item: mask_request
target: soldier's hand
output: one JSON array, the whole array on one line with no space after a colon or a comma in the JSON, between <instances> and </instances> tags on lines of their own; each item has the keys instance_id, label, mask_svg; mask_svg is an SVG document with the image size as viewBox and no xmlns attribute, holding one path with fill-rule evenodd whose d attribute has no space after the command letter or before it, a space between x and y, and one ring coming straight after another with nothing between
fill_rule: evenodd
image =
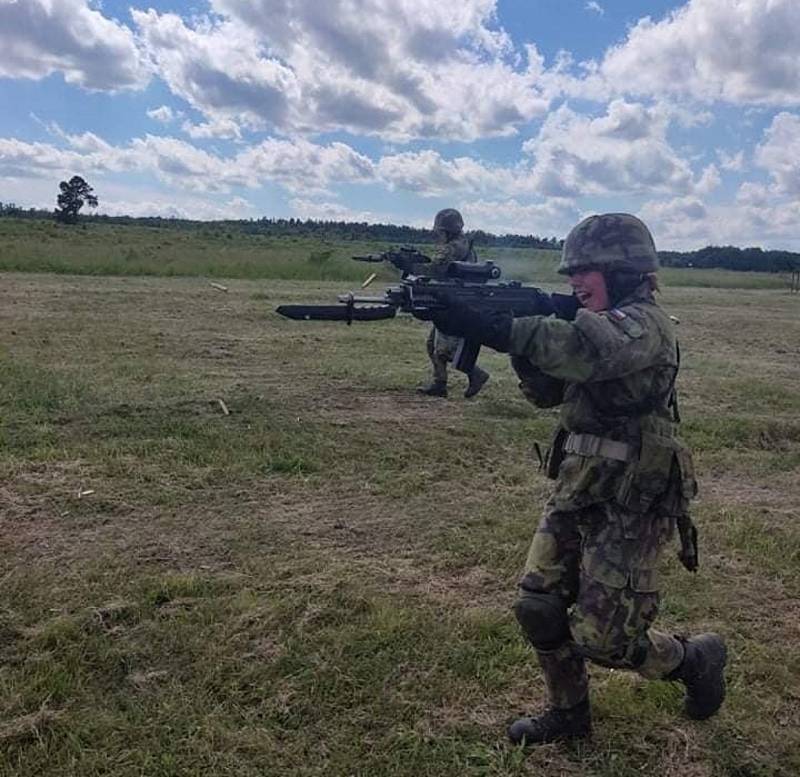
<instances>
[{"instance_id":1,"label":"soldier's hand","mask_svg":"<svg viewBox=\"0 0 800 777\"><path fill-rule=\"evenodd\" d=\"M474 309L446 291L436 294L437 305L418 311L414 310L413 315L418 318L431 321L438 330L447 335L464 338L471 341L480 343L502 352L508 352L511 331L512 317L510 313Z\"/></svg>"}]
</instances>

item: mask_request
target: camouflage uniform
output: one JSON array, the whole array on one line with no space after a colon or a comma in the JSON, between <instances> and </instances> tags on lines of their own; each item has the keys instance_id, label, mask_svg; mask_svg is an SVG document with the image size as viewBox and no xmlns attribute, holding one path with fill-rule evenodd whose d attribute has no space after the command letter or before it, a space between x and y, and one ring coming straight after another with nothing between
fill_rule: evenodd
<instances>
[{"instance_id":1,"label":"camouflage uniform","mask_svg":"<svg viewBox=\"0 0 800 777\"><path fill-rule=\"evenodd\" d=\"M685 656L681 640L651 629L659 604L657 568L661 551L674 533L677 516L685 515L696 488L690 454L675 435L671 403L678 362L676 339L669 318L655 302L648 282L644 282L611 310L598 313L580 309L574 322L538 317L516 319L511 327L510 349L525 397L539 406L562 405L559 427L551 453L549 472L557 483L532 542L520 585L522 602L526 596L553 595L566 609L562 630L556 627L549 644L529 633L539 655L552 708L572 708L586 699L588 688L585 659L610 667L632 669L649 678L665 678L677 669ZM585 237L583 243L594 258L601 247Z\"/></svg>"},{"instance_id":2,"label":"camouflage uniform","mask_svg":"<svg viewBox=\"0 0 800 777\"><path fill-rule=\"evenodd\" d=\"M629 214L606 214L587 218L571 231L565 242L559 271L575 276L571 283L587 307L577 311L573 321L541 316L514 319L510 313L477 310L452 302L430 316L439 328L510 354L525 397L541 408L562 405L560 423L549 455L548 474L557 482L530 548L514 612L528 639L539 654L551 703L542 715L516 720L507 730L512 743L537 744L587 736L592 732L585 659L607 666L634 670L646 677L681 681L686 687L684 712L697 721L716 714L724 700L727 651L723 638L713 633L677 638L652 629L659 603L657 570L660 553L678 525L681 537L681 559L688 569L696 569L696 536L687 509L697 490L690 453L675 435L677 415L674 388L679 358L672 324L653 297L658 258L651 234L640 220Z\"/></svg>"},{"instance_id":3,"label":"camouflage uniform","mask_svg":"<svg viewBox=\"0 0 800 777\"><path fill-rule=\"evenodd\" d=\"M426 343L427 351L432 364L432 377L435 382L447 383L447 364L452 361L462 339L446 335L432 327ZM458 235L442 245L438 246L432 257L433 261L440 264L457 261L477 262L477 256L469 240L463 235Z\"/></svg>"}]
</instances>

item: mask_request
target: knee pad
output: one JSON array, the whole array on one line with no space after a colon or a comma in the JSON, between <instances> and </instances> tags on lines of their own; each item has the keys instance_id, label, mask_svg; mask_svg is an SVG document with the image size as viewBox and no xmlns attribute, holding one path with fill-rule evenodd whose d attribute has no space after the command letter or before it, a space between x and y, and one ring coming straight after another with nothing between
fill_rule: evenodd
<instances>
[{"instance_id":1,"label":"knee pad","mask_svg":"<svg viewBox=\"0 0 800 777\"><path fill-rule=\"evenodd\" d=\"M570 634L566 604L562 598L555 594L523 590L514 607L516 617L531 644L538 650L555 650L570 638Z\"/></svg>"}]
</instances>

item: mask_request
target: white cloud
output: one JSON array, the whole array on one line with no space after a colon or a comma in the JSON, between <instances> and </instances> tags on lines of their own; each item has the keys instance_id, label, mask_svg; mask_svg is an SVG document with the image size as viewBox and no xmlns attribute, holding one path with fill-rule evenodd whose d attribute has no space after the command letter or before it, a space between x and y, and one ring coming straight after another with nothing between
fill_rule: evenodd
<instances>
[{"instance_id":1,"label":"white cloud","mask_svg":"<svg viewBox=\"0 0 800 777\"><path fill-rule=\"evenodd\" d=\"M174 121L177 117L177 115L169 106L161 105L160 107L153 109L147 110L146 113L149 118L164 124L168 124Z\"/></svg>"},{"instance_id":2,"label":"white cloud","mask_svg":"<svg viewBox=\"0 0 800 777\"><path fill-rule=\"evenodd\" d=\"M211 138L224 139L233 139L237 140L241 139L241 130L236 121L229 119L215 119L214 121L199 123L193 123L187 120L182 124L181 129L194 139L207 139Z\"/></svg>"},{"instance_id":3,"label":"white cloud","mask_svg":"<svg viewBox=\"0 0 800 777\"><path fill-rule=\"evenodd\" d=\"M503 191L513 193L532 189L528 182L529 175L524 168L491 167L469 157L460 157L450 160L443 159L437 151L427 150L419 152L406 152L382 157L376 165L379 178L390 187L410 191L424 197L436 197L455 194L471 194Z\"/></svg>"},{"instance_id":4,"label":"white cloud","mask_svg":"<svg viewBox=\"0 0 800 777\"><path fill-rule=\"evenodd\" d=\"M731 172L742 172L745 167L744 152L740 150L734 154L730 154L722 149L717 149L717 154L721 168L726 171Z\"/></svg>"},{"instance_id":5,"label":"white cloud","mask_svg":"<svg viewBox=\"0 0 800 777\"><path fill-rule=\"evenodd\" d=\"M495 25L495 0L466 0L456 9L422 0L295 0L291 5L281 0L212 0L217 17L196 21L192 27L175 14L160 14L153 10L132 12L143 45L171 90L205 115L210 128L232 121L245 128L303 132L342 130L404 140L413 137L446 137L466 140L513 133L518 125L544 113L550 103L542 88L543 61L533 45L515 52L506 33Z\"/></svg>"},{"instance_id":6,"label":"white cloud","mask_svg":"<svg viewBox=\"0 0 800 777\"><path fill-rule=\"evenodd\" d=\"M370 210L356 210L339 202L325 201L319 201L302 198L294 198L289 201L289 205L296 217L303 219L309 219L325 221L340 221L376 223L392 223L393 219L387 214L379 214Z\"/></svg>"},{"instance_id":7,"label":"white cloud","mask_svg":"<svg viewBox=\"0 0 800 777\"><path fill-rule=\"evenodd\" d=\"M615 93L661 96L666 94L679 95L703 101L721 100L736 104L800 105L800 47L797 43L800 26L800 4L795 0L690 0L687 4L657 23L645 16L630 30L625 41L607 52L601 63L591 70L591 77L583 87L584 95L589 93L588 88Z\"/></svg>"},{"instance_id":8,"label":"white cloud","mask_svg":"<svg viewBox=\"0 0 800 777\"><path fill-rule=\"evenodd\" d=\"M657 106L652 108L618 99L610 103L605 115L595 118L579 114L565 105L551 113L543 124L538 135L524 144L523 149L534 158L531 183L534 189L545 196L572 197L581 195L645 193L657 192L683 194L712 184L712 171L696 183L689 163L680 157L667 141L668 115Z\"/></svg>"},{"instance_id":9,"label":"white cloud","mask_svg":"<svg viewBox=\"0 0 800 777\"><path fill-rule=\"evenodd\" d=\"M737 202L710 205L693 196L671 200L649 202L642 207L639 214L649 226L660 249L691 250L707 245L758 245L765 248L800 249L800 235L796 229L800 218L800 202L791 199L775 200L774 193L759 185L747 184L741 188Z\"/></svg>"},{"instance_id":10,"label":"white cloud","mask_svg":"<svg viewBox=\"0 0 800 777\"><path fill-rule=\"evenodd\" d=\"M718 188L721 183L721 177L718 168L714 165L710 163L703 171L696 184L695 189L696 193L706 195Z\"/></svg>"},{"instance_id":11,"label":"white cloud","mask_svg":"<svg viewBox=\"0 0 800 777\"><path fill-rule=\"evenodd\" d=\"M173 198L158 194L147 193L135 199L122 199L110 198L102 199L96 213L112 216L153 217L202 220L236 220L257 216L253 205L241 197L235 197L223 203L219 203L197 198L181 198L180 203L176 203Z\"/></svg>"},{"instance_id":12,"label":"white cloud","mask_svg":"<svg viewBox=\"0 0 800 777\"><path fill-rule=\"evenodd\" d=\"M773 179L777 193L795 196L800 195L800 115L782 112L775 116L771 124L765 131L765 139L756 149L754 158L757 164L767 170Z\"/></svg>"},{"instance_id":13,"label":"white cloud","mask_svg":"<svg viewBox=\"0 0 800 777\"><path fill-rule=\"evenodd\" d=\"M270 139L226 157L213 154L177 138L149 135L134 139L125 146L113 146L91 133L71 135L52 124L50 130L69 145L66 149L43 143L30 143L11 138L0 139L0 175L25 178L64 175L74 170L96 173L129 172L154 174L160 180L185 191L222 192L241 186L256 188L268 183L278 183L291 191L320 192L333 183L368 182L375 178L373 162L342 142L322 145L299 139L293 141Z\"/></svg>"},{"instance_id":14,"label":"white cloud","mask_svg":"<svg viewBox=\"0 0 800 777\"><path fill-rule=\"evenodd\" d=\"M595 0L589 0L585 5L585 9L591 11L600 15L604 15L605 12L603 7Z\"/></svg>"},{"instance_id":15,"label":"white cloud","mask_svg":"<svg viewBox=\"0 0 800 777\"><path fill-rule=\"evenodd\" d=\"M775 194L769 191L769 187L763 184L750 182L745 182L739 188L736 194L736 201L742 204L757 207L767 206Z\"/></svg>"},{"instance_id":16,"label":"white cloud","mask_svg":"<svg viewBox=\"0 0 800 777\"><path fill-rule=\"evenodd\" d=\"M0 0L0 77L40 79L54 72L61 72L67 82L95 90L112 90L141 87L146 83L149 74L144 66L132 33L128 28L105 17L83 0Z\"/></svg>"},{"instance_id":17,"label":"white cloud","mask_svg":"<svg viewBox=\"0 0 800 777\"><path fill-rule=\"evenodd\" d=\"M550 198L544 202L536 204L521 202L516 199L499 199L466 201L460 207L468 229L481 229L499 234L530 234L544 237L563 236L580 220L582 214L574 202L568 199Z\"/></svg>"},{"instance_id":18,"label":"white cloud","mask_svg":"<svg viewBox=\"0 0 800 777\"><path fill-rule=\"evenodd\" d=\"M371 182L375 175L373 162L344 143L336 142L323 146L299 138L294 140L269 139L238 154L233 162L234 166L262 181L275 181L294 191L312 192L323 191L333 183Z\"/></svg>"}]
</instances>

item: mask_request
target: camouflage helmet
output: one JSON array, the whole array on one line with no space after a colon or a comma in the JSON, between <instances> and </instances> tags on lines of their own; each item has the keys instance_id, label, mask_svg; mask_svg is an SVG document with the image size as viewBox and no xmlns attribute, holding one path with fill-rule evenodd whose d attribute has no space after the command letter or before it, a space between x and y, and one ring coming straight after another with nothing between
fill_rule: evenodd
<instances>
[{"instance_id":1,"label":"camouflage helmet","mask_svg":"<svg viewBox=\"0 0 800 777\"><path fill-rule=\"evenodd\" d=\"M438 212L435 217L433 227L434 231L442 230L450 234L458 234L462 232L464 225L463 219L459 211L451 208L446 208Z\"/></svg>"},{"instance_id":2,"label":"camouflage helmet","mask_svg":"<svg viewBox=\"0 0 800 777\"><path fill-rule=\"evenodd\" d=\"M651 233L643 222L632 214L618 213L589 216L571 230L564 243L558 272L562 274L591 269L603 271L612 270L626 270L638 273L651 273L657 271L659 266L657 253Z\"/></svg>"}]
</instances>

